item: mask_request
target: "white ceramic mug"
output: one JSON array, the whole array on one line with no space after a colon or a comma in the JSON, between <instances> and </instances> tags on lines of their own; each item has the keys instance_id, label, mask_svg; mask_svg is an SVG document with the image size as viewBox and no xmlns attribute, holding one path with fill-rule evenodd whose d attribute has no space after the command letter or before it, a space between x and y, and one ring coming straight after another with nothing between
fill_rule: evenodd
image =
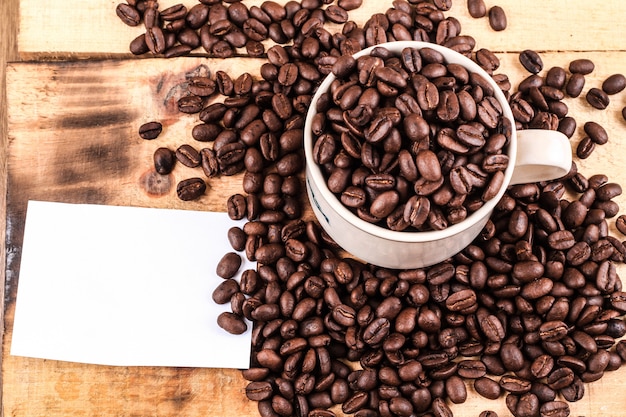
<instances>
[{"instance_id":1,"label":"white ceramic mug","mask_svg":"<svg viewBox=\"0 0 626 417\"><path fill-rule=\"evenodd\" d=\"M572 162L571 146L567 137L558 131L540 130L516 130L512 113L506 97L492 78L481 68L467 57L440 45L415 41L398 41L379 45L398 55L406 47L421 49L427 47L441 52L448 63L460 64L468 70L479 74L492 85L496 99L500 102L504 115L511 122L512 130L506 153L509 157L509 163L502 186L497 195L465 219L442 230L413 232L403 231L393 231L362 220L343 205L328 188L320 168L313 160L313 135L311 129L312 118L316 113L316 101L329 88L335 77L332 73L324 79L313 98L307 114L304 131L304 144L306 159L306 187L313 211L324 230L344 249L352 255L366 262L387 268L406 269L429 266L450 258L465 248L478 236L509 185L551 180L562 177L569 172ZM356 58L369 54L374 46L355 53Z\"/></svg>"}]
</instances>

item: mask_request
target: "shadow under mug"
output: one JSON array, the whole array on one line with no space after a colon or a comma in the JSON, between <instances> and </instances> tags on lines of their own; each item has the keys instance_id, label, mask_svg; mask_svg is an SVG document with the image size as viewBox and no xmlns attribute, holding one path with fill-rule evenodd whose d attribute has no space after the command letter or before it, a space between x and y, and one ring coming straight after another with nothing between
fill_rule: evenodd
<instances>
[{"instance_id":1,"label":"shadow under mug","mask_svg":"<svg viewBox=\"0 0 626 417\"><path fill-rule=\"evenodd\" d=\"M506 153L509 157L509 165L505 171L504 180L498 194L462 221L441 230L423 231L394 231L362 220L341 203L328 188L321 170L313 158L313 138L311 122L316 112L316 104L321 95L328 90L335 77L332 73L323 80L312 100L306 118L304 130L304 143L306 162L306 189L314 213L323 228L335 242L352 255L364 261L378 266L396 269L408 269L430 266L450 258L468 246L479 234L489 219L496 205L510 185L546 181L562 177L569 172L572 162L572 153L569 138L557 131L536 129L516 130L512 111L504 94L495 82L483 69L470 59L450 49L439 45L417 41L396 41L373 46L354 54L355 59L368 54L376 47L383 47L395 54L400 54L404 48L430 48L442 53L447 63L460 64L471 72L477 73L490 83L503 110L503 117L508 118L512 127Z\"/></svg>"}]
</instances>

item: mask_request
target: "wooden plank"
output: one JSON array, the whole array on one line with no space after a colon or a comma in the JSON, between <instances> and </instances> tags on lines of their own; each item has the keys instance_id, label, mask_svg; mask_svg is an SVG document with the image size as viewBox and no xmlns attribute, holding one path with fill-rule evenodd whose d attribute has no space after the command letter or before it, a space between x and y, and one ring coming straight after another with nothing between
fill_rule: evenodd
<instances>
[{"instance_id":1,"label":"wooden plank","mask_svg":"<svg viewBox=\"0 0 626 417\"><path fill-rule=\"evenodd\" d=\"M62 201L172 208L224 210L226 197L240 189L240 176L213 180L206 197L194 203L183 203L176 198L172 188L176 181L198 172L178 167L164 187L164 196L151 195L148 184L151 154L157 145L173 146L187 142L194 117L181 117L171 106L185 74L207 64L212 70L225 69L235 76L243 71L258 72L259 61L237 60L208 60L193 58L170 60L137 60L15 64L8 67L10 130L7 260L5 322L2 362L4 413L13 416L135 416L139 415L188 416L257 416L256 404L245 399L245 382L236 370L119 367L107 367L15 357L9 355L26 200L36 198ZM567 2L499 0L509 17L509 29L497 33L488 28L487 20L469 18L463 1L457 0L449 14L460 19L464 33L476 37L478 46L501 52L528 49L559 52L542 54L546 67L564 65L574 58L589 57L597 63L596 71L587 77L587 88L600 85L605 76L626 69L626 55L621 44L626 28L617 21L626 12L626 2L606 2L601 5L580 0ZM121 25L113 10L118 1L106 0L49 2L22 0L19 48L22 59L48 58L61 59L128 56L128 42L142 31ZM571 112L580 123L591 119L604 125L610 134L610 144L597 148L592 157L578 164L584 174L610 173L612 180L626 185L624 127L619 111L626 103L623 93L613 97L608 111L591 110L582 97L566 100ZM616 416L626 407L626 369L622 368L587 386L584 400L571 405L573 415ZM452 407L456 416L475 416L485 409L496 410L501 416L509 415L503 400L489 401L480 398L472 391L466 403ZM166 129L157 142L146 142L135 136L138 125L154 118L164 122ZM520 67L516 54L498 54L503 64L500 71L509 75L514 84L527 75ZM366 7L350 14L355 21L362 23L374 12L383 12L391 2L366 2ZM625 208L626 198L622 196L616 200ZM178 2L163 0L161 8ZM582 135L580 126L573 147ZM261 4L256 0L246 5Z\"/></svg>"},{"instance_id":2,"label":"wooden plank","mask_svg":"<svg viewBox=\"0 0 626 417\"><path fill-rule=\"evenodd\" d=\"M14 357L9 354L19 266L19 251L23 230L25 204L28 199L50 199L62 201L172 208L224 210L225 198L240 189L239 177L210 181L211 189L205 198L193 203L179 202L171 188L162 196L156 197L147 192L144 174L150 170L151 152L158 146L176 146L190 141L189 132L195 117L183 117L171 108L185 74L210 68L214 71L232 65L231 61L180 58L172 60L81 61L77 62L12 64L8 69L10 121L8 240L16 256L10 257L7 279L6 334L3 344L3 386L5 410L11 416L121 415L188 415L257 416L256 405L244 397L245 382L237 370L107 367ZM585 174L608 172L614 181L626 183L626 172L620 169L626 162L623 121L618 114L624 103L620 95L605 112L592 109L580 98L566 101L578 121L594 120L606 125L611 140L580 165ZM590 385L583 400L572 405L572 415L612 416L626 406L626 398L619 394L626 388L626 367ZM598 65L598 71L589 76L587 88L599 84L605 76L626 66L626 53L552 53L543 55L545 65L564 65L577 57L590 56ZM466 403L454 407L455 416L475 416L485 408L507 416L505 402L483 400L473 392ZM147 120L162 120L166 126L162 136L152 143L138 138L136 129ZM515 84L526 75L514 54L501 54L502 69ZM237 60L237 71L256 71L260 62L255 60ZM172 175L171 185L194 172L179 166ZM623 196L618 199L623 207L626 202Z\"/></svg>"},{"instance_id":3,"label":"wooden plank","mask_svg":"<svg viewBox=\"0 0 626 417\"><path fill-rule=\"evenodd\" d=\"M532 0L526 1L504 0L497 2L507 12L508 26L505 32L495 32L489 28L487 18L474 19L469 16L465 1L456 0L448 14L457 18L462 22L462 34L474 36L478 45L497 51L520 51L526 49L549 51L577 50L582 51L623 50L622 40L626 37L626 28L619 19L626 14L626 2L611 1L600 4L583 0L572 0L565 3L554 0ZM142 27L131 28L121 23L115 14L115 7L119 0L95 0L88 2L77 0L68 0L54 4L33 0L21 0L19 50L23 58L34 59L41 57L58 59L91 56L128 56L128 46L131 40L142 32ZM365 2L363 7L350 13L350 18L361 25L374 13L385 12L392 2ZM190 6L197 3L189 0L164 0L159 2L161 9L180 2ZM262 0L245 1L248 7L261 4ZM204 53L200 47L196 52Z\"/></svg>"}]
</instances>

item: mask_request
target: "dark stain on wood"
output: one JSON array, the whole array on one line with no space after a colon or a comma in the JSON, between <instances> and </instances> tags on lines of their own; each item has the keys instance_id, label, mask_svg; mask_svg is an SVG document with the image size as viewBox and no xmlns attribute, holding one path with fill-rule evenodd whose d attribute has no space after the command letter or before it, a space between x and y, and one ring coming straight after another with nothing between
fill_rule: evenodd
<instances>
[{"instance_id":1,"label":"dark stain on wood","mask_svg":"<svg viewBox=\"0 0 626 417\"><path fill-rule=\"evenodd\" d=\"M121 108L118 110L112 110L94 111L76 114L69 114L61 116L59 119L58 125L60 129L87 129L100 128L110 126L116 126L128 124L135 120L137 116L136 112L128 111L130 110Z\"/></svg>"}]
</instances>

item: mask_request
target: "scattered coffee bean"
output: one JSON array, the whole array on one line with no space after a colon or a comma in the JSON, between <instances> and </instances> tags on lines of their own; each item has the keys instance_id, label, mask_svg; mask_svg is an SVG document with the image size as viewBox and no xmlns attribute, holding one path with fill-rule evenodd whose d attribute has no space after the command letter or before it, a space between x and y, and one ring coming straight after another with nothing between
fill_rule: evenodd
<instances>
[{"instance_id":1,"label":"scattered coffee bean","mask_svg":"<svg viewBox=\"0 0 626 417\"><path fill-rule=\"evenodd\" d=\"M488 14L490 27L495 31L501 31L507 28L507 18L505 12L502 7L498 6L492 6L489 10Z\"/></svg>"},{"instance_id":2,"label":"scattered coffee bean","mask_svg":"<svg viewBox=\"0 0 626 417\"><path fill-rule=\"evenodd\" d=\"M590 138L593 142L599 145L605 145L608 141L608 135L605 129L599 124L595 122L591 121L585 123L583 127L585 132Z\"/></svg>"},{"instance_id":3,"label":"scattered coffee bean","mask_svg":"<svg viewBox=\"0 0 626 417\"><path fill-rule=\"evenodd\" d=\"M539 73L543 68L543 62L540 56L536 51L530 50L523 50L519 56L519 60L523 67L528 71L534 74Z\"/></svg>"},{"instance_id":4,"label":"scattered coffee bean","mask_svg":"<svg viewBox=\"0 0 626 417\"><path fill-rule=\"evenodd\" d=\"M467 0L467 7L470 15L474 18L481 18L487 15L487 11L486 6L484 0Z\"/></svg>"},{"instance_id":5,"label":"scattered coffee bean","mask_svg":"<svg viewBox=\"0 0 626 417\"><path fill-rule=\"evenodd\" d=\"M180 199L184 201L188 201L197 199L205 193L206 189L206 183L200 178L191 178L184 180L180 181L177 185L177 194Z\"/></svg>"},{"instance_id":6,"label":"scattered coffee bean","mask_svg":"<svg viewBox=\"0 0 626 417\"><path fill-rule=\"evenodd\" d=\"M580 73L573 73L570 77L567 83L566 88L566 92L570 97L574 98L578 97L581 93L584 87L585 83L585 79L584 74Z\"/></svg>"},{"instance_id":7,"label":"scattered coffee bean","mask_svg":"<svg viewBox=\"0 0 626 417\"><path fill-rule=\"evenodd\" d=\"M602 84L602 90L607 94L611 95L616 94L620 92L626 88L626 77L622 74L613 74L606 79Z\"/></svg>"},{"instance_id":8,"label":"scattered coffee bean","mask_svg":"<svg viewBox=\"0 0 626 417\"><path fill-rule=\"evenodd\" d=\"M148 122L140 126L139 130L139 134L142 139L150 140L155 139L161 134L162 130L162 125L160 122L152 121L153 122Z\"/></svg>"},{"instance_id":9,"label":"scattered coffee bean","mask_svg":"<svg viewBox=\"0 0 626 417\"><path fill-rule=\"evenodd\" d=\"M587 102L594 108L602 110L609 106L610 100L607 94L603 90L593 87L587 92L586 97Z\"/></svg>"},{"instance_id":10,"label":"scattered coffee bean","mask_svg":"<svg viewBox=\"0 0 626 417\"><path fill-rule=\"evenodd\" d=\"M570 62L569 67L569 71L573 74L577 73L584 75L590 74L595 69L595 65L592 61L588 59L583 58L581 59L577 59Z\"/></svg>"},{"instance_id":11,"label":"scattered coffee bean","mask_svg":"<svg viewBox=\"0 0 626 417\"><path fill-rule=\"evenodd\" d=\"M175 157L175 153L169 149L164 147L160 147L154 152L153 159L154 165L156 172L162 175L166 175L171 172L175 164L176 159Z\"/></svg>"}]
</instances>

